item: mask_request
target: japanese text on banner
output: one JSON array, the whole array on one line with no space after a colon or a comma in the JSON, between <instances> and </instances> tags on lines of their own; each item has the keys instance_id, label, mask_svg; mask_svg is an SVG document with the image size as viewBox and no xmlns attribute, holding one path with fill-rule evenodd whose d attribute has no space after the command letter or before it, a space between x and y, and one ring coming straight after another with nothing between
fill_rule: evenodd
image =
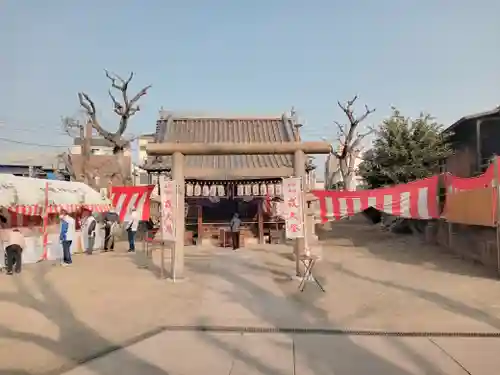
<instances>
[{"instance_id":1,"label":"japanese text on banner","mask_svg":"<svg viewBox=\"0 0 500 375\"><path fill-rule=\"evenodd\" d=\"M163 177L160 183L161 216L161 225L162 241L175 241L175 224L177 201L177 196L176 185L175 181L169 180Z\"/></svg>"},{"instance_id":2,"label":"japanese text on banner","mask_svg":"<svg viewBox=\"0 0 500 375\"><path fill-rule=\"evenodd\" d=\"M303 200L301 185L301 178L288 178L283 180L283 193L285 217L285 227L286 237L291 239L302 238L304 237L304 223Z\"/></svg>"}]
</instances>

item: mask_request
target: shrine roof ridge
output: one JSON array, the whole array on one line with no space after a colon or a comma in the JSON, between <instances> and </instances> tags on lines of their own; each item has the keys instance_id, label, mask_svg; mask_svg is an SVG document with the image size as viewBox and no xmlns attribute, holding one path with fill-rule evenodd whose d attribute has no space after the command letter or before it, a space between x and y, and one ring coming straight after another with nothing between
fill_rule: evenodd
<instances>
[{"instance_id":1,"label":"shrine roof ridge","mask_svg":"<svg viewBox=\"0 0 500 375\"><path fill-rule=\"evenodd\" d=\"M170 117L176 120L189 119L201 119L205 120L209 119L216 120L279 120L287 117L286 113L279 114L273 115L257 115L231 114L228 113L224 114L220 114L197 112L184 112L168 111L162 110L164 111L160 111L159 120L166 120Z\"/></svg>"}]
</instances>

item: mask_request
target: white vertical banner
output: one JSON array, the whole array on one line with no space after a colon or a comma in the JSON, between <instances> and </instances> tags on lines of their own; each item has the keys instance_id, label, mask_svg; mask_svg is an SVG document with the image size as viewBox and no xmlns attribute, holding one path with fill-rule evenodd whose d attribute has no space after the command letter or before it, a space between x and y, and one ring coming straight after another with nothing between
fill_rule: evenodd
<instances>
[{"instance_id":1,"label":"white vertical banner","mask_svg":"<svg viewBox=\"0 0 500 375\"><path fill-rule=\"evenodd\" d=\"M288 239L304 238L304 213L303 196L301 186L301 177L293 177L284 179L283 180L282 188L283 192L286 236Z\"/></svg>"},{"instance_id":2,"label":"white vertical banner","mask_svg":"<svg viewBox=\"0 0 500 375\"><path fill-rule=\"evenodd\" d=\"M176 229L175 222L176 224L177 195L176 182L165 178L165 176L160 176L160 191L161 213L161 232L163 241L176 241Z\"/></svg>"}]
</instances>

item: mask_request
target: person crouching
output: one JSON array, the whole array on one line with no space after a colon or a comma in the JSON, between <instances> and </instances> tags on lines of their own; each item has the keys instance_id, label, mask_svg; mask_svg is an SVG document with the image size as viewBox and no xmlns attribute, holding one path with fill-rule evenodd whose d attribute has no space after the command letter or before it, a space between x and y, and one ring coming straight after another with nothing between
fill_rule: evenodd
<instances>
[{"instance_id":1,"label":"person crouching","mask_svg":"<svg viewBox=\"0 0 500 375\"><path fill-rule=\"evenodd\" d=\"M6 267L7 271L7 275L13 275L13 267L15 266L14 270L17 274L21 272L22 264L22 250L26 247L24 235L17 229L12 229L9 236L9 245L5 248L7 258L7 262Z\"/></svg>"}]
</instances>

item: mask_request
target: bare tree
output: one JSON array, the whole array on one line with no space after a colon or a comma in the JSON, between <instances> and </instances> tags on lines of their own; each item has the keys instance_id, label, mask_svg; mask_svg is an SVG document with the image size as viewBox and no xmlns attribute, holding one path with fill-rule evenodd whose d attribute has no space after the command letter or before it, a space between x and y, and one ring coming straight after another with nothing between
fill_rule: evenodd
<instances>
[{"instance_id":1,"label":"bare tree","mask_svg":"<svg viewBox=\"0 0 500 375\"><path fill-rule=\"evenodd\" d=\"M125 162L124 152L130 145L130 139L125 139L124 134L128 125L129 119L140 110L138 103L141 97L146 95L151 85L146 86L130 99L128 93L129 85L134 75L132 71L127 79L123 79L118 75L105 70L106 77L110 80L112 89L116 90L121 96L121 100L117 100L110 89L108 93L113 103L113 109L120 119L118 128L115 132L111 132L103 128L98 118L95 104L86 92L79 92L78 95L81 107L85 110L90 122L99 135L110 142L113 146L113 152L116 156L120 169L120 176L116 176L124 185L130 182L130 166Z\"/></svg>"},{"instance_id":2,"label":"bare tree","mask_svg":"<svg viewBox=\"0 0 500 375\"><path fill-rule=\"evenodd\" d=\"M343 187L349 191L352 187L352 182L355 172L355 163L362 150L362 141L376 130L372 127L367 127L364 132L359 132L358 127L369 115L375 111L375 109L370 109L366 104L364 113L360 116L356 117L353 106L358 98L357 94L355 97L343 104L338 100L338 105L347 118L347 123L342 124L336 121L333 122L337 127L338 131L337 136L337 140L339 143L339 150L333 152L333 156L338 160L338 169L341 175Z\"/></svg>"}]
</instances>

